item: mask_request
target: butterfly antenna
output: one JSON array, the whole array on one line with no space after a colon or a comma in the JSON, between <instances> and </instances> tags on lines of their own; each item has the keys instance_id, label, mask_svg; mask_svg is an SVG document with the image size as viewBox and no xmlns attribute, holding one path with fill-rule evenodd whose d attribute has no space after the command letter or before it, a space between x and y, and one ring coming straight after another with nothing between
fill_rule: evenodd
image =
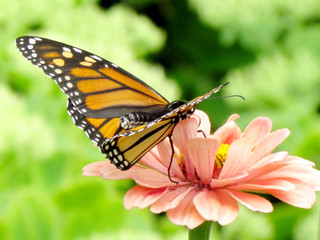
<instances>
[{"instance_id":1,"label":"butterfly antenna","mask_svg":"<svg viewBox=\"0 0 320 240\"><path fill-rule=\"evenodd\" d=\"M174 183L179 184L178 182L173 180L171 177L171 176L170 172L174 156L174 147L171 135L170 134L169 139L171 147L171 153L172 151L171 155L171 159L168 167L168 176L170 181Z\"/></svg>"},{"instance_id":2,"label":"butterfly antenna","mask_svg":"<svg viewBox=\"0 0 320 240\"><path fill-rule=\"evenodd\" d=\"M235 97L239 97L243 99L244 100L246 100L245 97L244 97L241 95L230 95L228 96L224 96L212 97L208 98L208 100L217 99L221 99Z\"/></svg>"}]
</instances>

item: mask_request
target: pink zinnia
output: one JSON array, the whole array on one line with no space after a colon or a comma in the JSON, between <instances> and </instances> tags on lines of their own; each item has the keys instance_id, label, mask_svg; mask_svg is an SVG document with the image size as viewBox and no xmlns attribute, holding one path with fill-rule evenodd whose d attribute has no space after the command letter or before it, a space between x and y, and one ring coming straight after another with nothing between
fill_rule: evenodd
<instances>
[{"instance_id":1,"label":"pink zinnia","mask_svg":"<svg viewBox=\"0 0 320 240\"><path fill-rule=\"evenodd\" d=\"M154 148L139 161L139 165L135 165L129 171L120 171L107 161L91 163L83 169L83 175L90 176L101 176L106 179L120 179L131 178L138 184L125 194L124 204L127 209L134 207L143 208L150 206L150 210L155 213L167 212L168 218L177 225L186 225L191 230L206 221L216 221L222 225L230 224L237 216L239 209L238 202L251 210L267 213L273 210L272 204L266 199L254 193L266 193L294 206L304 208L310 208L316 200L315 191L320 190L320 172L314 168L314 163L296 156L290 156L285 151L271 153L290 133L288 129L281 129L271 133L271 119L264 117L258 117L251 122L242 134L235 121L240 116L236 114L229 117L226 123L210 136L210 122L208 117L204 112L197 110L192 117L179 123L173 131L173 138L175 153L173 162L170 171L172 179L180 184L172 183L168 177L168 167L171 156L171 147L167 139Z\"/></svg>"}]
</instances>

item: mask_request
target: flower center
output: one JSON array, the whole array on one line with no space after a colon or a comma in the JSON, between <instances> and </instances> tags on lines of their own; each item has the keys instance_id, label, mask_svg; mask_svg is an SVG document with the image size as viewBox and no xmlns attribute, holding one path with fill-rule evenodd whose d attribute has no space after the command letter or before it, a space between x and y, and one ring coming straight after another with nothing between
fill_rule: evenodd
<instances>
[{"instance_id":1,"label":"flower center","mask_svg":"<svg viewBox=\"0 0 320 240\"><path fill-rule=\"evenodd\" d=\"M216 153L215 160L215 164L218 169L222 168L226 159L228 150L229 150L230 145L228 144L221 144L217 152Z\"/></svg>"}]
</instances>

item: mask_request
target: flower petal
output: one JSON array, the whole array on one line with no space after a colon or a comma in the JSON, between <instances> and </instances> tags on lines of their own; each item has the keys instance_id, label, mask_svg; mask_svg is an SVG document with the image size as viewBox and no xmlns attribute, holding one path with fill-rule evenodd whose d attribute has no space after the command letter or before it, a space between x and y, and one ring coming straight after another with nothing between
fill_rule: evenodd
<instances>
[{"instance_id":1,"label":"flower petal","mask_svg":"<svg viewBox=\"0 0 320 240\"><path fill-rule=\"evenodd\" d=\"M220 201L222 204L222 208L219 220L218 219L218 223L222 225L226 225L230 223L238 216L239 208L239 207L236 201L229 195L228 191L224 190L219 190L217 194L218 194Z\"/></svg>"},{"instance_id":2,"label":"flower petal","mask_svg":"<svg viewBox=\"0 0 320 240\"><path fill-rule=\"evenodd\" d=\"M168 175L165 175L157 171L152 169L140 168L141 169L137 169L132 173L132 177L136 183L141 185L145 187L153 188L157 188L171 186L176 186L177 184L170 181ZM175 178L174 179L174 180L179 182L179 179Z\"/></svg>"},{"instance_id":3,"label":"flower petal","mask_svg":"<svg viewBox=\"0 0 320 240\"><path fill-rule=\"evenodd\" d=\"M210 135L211 129L211 125L209 117L206 113L200 110L196 109L194 113L191 117L191 118L195 118L198 122L198 127L197 131L198 133L198 137L206 137Z\"/></svg>"},{"instance_id":4,"label":"flower petal","mask_svg":"<svg viewBox=\"0 0 320 240\"><path fill-rule=\"evenodd\" d=\"M198 226L206 220L200 216L193 203L193 199L198 193L198 191L193 188L184 198L176 208L167 210L167 214L168 218L175 224L179 225L186 226L190 229L192 229Z\"/></svg>"},{"instance_id":5,"label":"flower petal","mask_svg":"<svg viewBox=\"0 0 320 240\"><path fill-rule=\"evenodd\" d=\"M112 164L108 161L102 161L100 162L95 162L88 165L83 168L83 175L86 176L101 176L105 179L110 180L127 179L131 179L132 177L132 173L135 169L139 168L138 166L134 166L130 169L126 171L122 171L118 169Z\"/></svg>"},{"instance_id":6,"label":"flower petal","mask_svg":"<svg viewBox=\"0 0 320 240\"><path fill-rule=\"evenodd\" d=\"M247 162L250 156L253 145L250 139L245 138L241 138L236 140L230 145L230 147L228 151L226 160L222 170L219 176L219 179L224 179L234 177L237 175L242 173L248 166Z\"/></svg>"},{"instance_id":7,"label":"flower petal","mask_svg":"<svg viewBox=\"0 0 320 240\"><path fill-rule=\"evenodd\" d=\"M286 202L287 203L296 207L305 208L307 209L312 207L316 200L316 196L314 191L311 187L306 184L296 181L294 181L296 188L295 190L287 192L285 191L275 190L267 191L271 194L282 201Z\"/></svg>"},{"instance_id":8,"label":"flower petal","mask_svg":"<svg viewBox=\"0 0 320 240\"><path fill-rule=\"evenodd\" d=\"M257 175L259 176L254 179L257 181L263 181L275 179L280 179L285 180L291 182L297 181L302 182L310 187L315 191L316 191L320 190L320 171L309 166L303 165L284 165L276 167L276 165L271 165L263 168L263 171L260 171L261 174ZM257 170L254 174L259 173Z\"/></svg>"},{"instance_id":9,"label":"flower petal","mask_svg":"<svg viewBox=\"0 0 320 240\"><path fill-rule=\"evenodd\" d=\"M258 144L254 150L251 157L250 158L250 165L252 165L258 161L260 159L268 155L281 143L289 136L290 132L288 129L280 129L274 132L273 132L259 143Z\"/></svg>"},{"instance_id":10,"label":"flower petal","mask_svg":"<svg viewBox=\"0 0 320 240\"><path fill-rule=\"evenodd\" d=\"M253 211L259 211L264 213L268 213L273 211L273 207L271 203L269 201L262 197L252 194L239 191L229 191L229 194L239 202L248 208Z\"/></svg>"},{"instance_id":11,"label":"flower petal","mask_svg":"<svg viewBox=\"0 0 320 240\"><path fill-rule=\"evenodd\" d=\"M230 145L233 141L239 138L240 138L241 133L241 129L238 126L234 121L234 120L238 118L239 115L235 114L228 119L227 123L222 126L218 129L216 130L212 136L213 138L217 139L220 144L224 144L225 143Z\"/></svg>"},{"instance_id":12,"label":"flower petal","mask_svg":"<svg viewBox=\"0 0 320 240\"><path fill-rule=\"evenodd\" d=\"M164 166L166 166L166 168L164 174L168 174L168 168L170 164L172 153L172 151L170 143L167 137L166 139L159 144L157 146L158 151L161 159L162 159ZM185 179L185 177L178 164L174 157L173 161L172 159L172 164L170 170L170 175L173 177L175 177L186 180ZM173 149L176 150L176 148Z\"/></svg>"},{"instance_id":13,"label":"flower petal","mask_svg":"<svg viewBox=\"0 0 320 240\"><path fill-rule=\"evenodd\" d=\"M259 160L251 167L249 171L257 172L256 171L256 169L263 169L266 165L271 164L284 163L284 161L288 155L288 153L284 151L279 152L275 153L274 153Z\"/></svg>"},{"instance_id":14,"label":"flower petal","mask_svg":"<svg viewBox=\"0 0 320 240\"><path fill-rule=\"evenodd\" d=\"M204 138L196 138L189 141L188 146L189 154L191 158L196 169L197 174L200 178L204 184L210 184L212 177L214 168L215 158L216 153L219 148L219 144L216 139Z\"/></svg>"},{"instance_id":15,"label":"flower petal","mask_svg":"<svg viewBox=\"0 0 320 240\"><path fill-rule=\"evenodd\" d=\"M308 175L303 178L302 181L306 183L309 183L310 187L315 191L320 191L320 171L316 169L311 169Z\"/></svg>"},{"instance_id":16,"label":"flower petal","mask_svg":"<svg viewBox=\"0 0 320 240\"><path fill-rule=\"evenodd\" d=\"M129 190L126 194L124 198L124 205L126 209L130 209L134 207L138 207L138 208L142 209L150 205L156 201L166 192L166 188L162 188L154 189L148 188L141 186L137 185Z\"/></svg>"},{"instance_id":17,"label":"flower petal","mask_svg":"<svg viewBox=\"0 0 320 240\"><path fill-rule=\"evenodd\" d=\"M270 119L265 117L259 117L255 119L247 126L247 127L241 136L243 138L247 138L251 139L251 141L255 143L259 143L259 142L270 134L272 123Z\"/></svg>"},{"instance_id":18,"label":"flower petal","mask_svg":"<svg viewBox=\"0 0 320 240\"><path fill-rule=\"evenodd\" d=\"M169 188L156 202L151 205L150 210L152 212L157 213L164 212L168 210L176 207L180 202L188 193L191 189L192 188L186 187L178 187L180 188L173 189Z\"/></svg>"},{"instance_id":19,"label":"flower petal","mask_svg":"<svg viewBox=\"0 0 320 240\"><path fill-rule=\"evenodd\" d=\"M227 123L233 121L234 121L240 118L240 115L238 114L233 114L228 118Z\"/></svg>"},{"instance_id":20,"label":"flower petal","mask_svg":"<svg viewBox=\"0 0 320 240\"><path fill-rule=\"evenodd\" d=\"M210 182L210 187L214 189L220 188L224 188L231 185L238 184L238 183L243 181L244 178L245 180L248 175L247 173L241 173L243 174L238 174L238 175L231 178L221 179L212 179L211 184Z\"/></svg>"},{"instance_id":21,"label":"flower petal","mask_svg":"<svg viewBox=\"0 0 320 240\"><path fill-rule=\"evenodd\" d=\"M310 185L311 185L313 181L318 182L319 182L319 180L320 172L308 166L302 165L290 165L278 164L278 168L277 165L270 165L270 171L268 168L269 166L264 167L264 172L260 172L262 173L257 178L256 176L256 180L277 179L281 178L282 179L286 178L291 179L296 179L300 181L302 181Z\"/></svg>"},{"instance_id":22,"label":"flower petal","mask_svg":"<svg viewBox=\"0 0 320 240\"><path fill-rule=\"evenodd\" d=\"M157 146L159 145L164 143L164 141L161 141L156 147L152 148L149 152L140 159L138 163L140 165L146 166L146 167L154 169L161 172L165 174L167 171L167 164L166 166L163 162L163 158L160 155L159 150Z\"/></svg>"},{"instance_id":23,"label":"flower petal","mask_svg":"<svg viewBox=\"0 0 320 240\"><path fill-rule=\"evenodd\" d=\"M231 223L235 219L238 214L239 208L235 200L224 190L219 190L213 191L205 190L198 194L194 199L194 203L197 209L201 216L207 220L218 221L220 225L225 225Z\"/></svg>"},{"instance_id":24,"label":"flower petal","mask_svg":"<svg viewBox=\"0 0 320 240\"><path fill-rule=\"evenodd\" d=\"M180 150L183 156L187 174L189 176L194 179L195 174L195 170L191 159L188 152L187 146L189 141L192 139L197 137L197 132L198 124L197 120L193 118L189 118L178 123L173 132L172 138L175 144Z\"/></svg>"},{"instance_id":25,"label":"flower petal","mask_svg":"<svg viewBox=\"0 0 320 240\"><path fill-rule=\"evenodd\" d=\"M99 161L101 162L97 162L91 163L89 164L84 167L83 167L82 171L83 171L82 175L85 176L101 176L100 170L102 170L100 169L106 165L106 161Z\"/></svg>"},{"instance_id":26,"label":"flower petal","mask_svg":"<svg viewBox=\"0 0 320 240\"><path fill-rule=\"evenodd\" d=\"M221 203L215 191L214 191L205 190L201 192L196 196L195 197L193 201L197 209L201 216L207 220L218 221L219 219L221 207Z\"/></svg>"},{"instance_id":27,"label":"flower petal","mask_svg":"<svg viewBox=\"0 0 320 240\"><path fill-rule=\"evenodd\" d=\"M284 160L283 162L292 164L307 165L305 166L315 167L315 163L311 161L304 159L300 157L294 156L287 156Z\"/></svg>"},{"instance_id":28,"label":"flower petal","mask_svg":"<svg viewBox=\"0 0 320 240\"><path fill-rule=\"evenodd\" d=\"M295 185L288 180L276 179L270 179L272 180L267 180L261 181L253 180L253 183L239 183L236 185L228 187L228 189L245 191L260 192L266 192L270 190L274 190L291 191L295 189Z\"/></svg>"}]
</instances>

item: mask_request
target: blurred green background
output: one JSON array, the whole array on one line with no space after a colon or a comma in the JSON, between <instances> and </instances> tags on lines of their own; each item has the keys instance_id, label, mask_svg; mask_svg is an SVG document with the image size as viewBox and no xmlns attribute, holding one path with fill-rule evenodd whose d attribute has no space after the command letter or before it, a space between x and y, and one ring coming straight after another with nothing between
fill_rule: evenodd
<instances>
[{"instance_id":1,"label":"blurred green background","mask_svg":"<svg viewBox=\"0 0 320 240\"><path fill-rule=\"evenodd\" d=\"M123 206L123 195L134 184L130 181L106 181L99 178L81 176L81 170L86 164L105 159L82 131L75 127L65 110L66 98L55 84L38 69L25 60L16 49L14 39L22 35L36 35L60 41L85 49L114 62L145 81L170 100L181 99L189 100L207 92L221 83L231 81L218 95L223 96L239 94L245 97L246 101L236 98L208 100L198 106L210 115L215 130L233 113L239 113L242 117L237 121L243 129L256 116L267 116L271 118L275 129L287 127L293 132L279 149L289 151L291 155L297 155L311 160L319 164L320 152L320 2L316 0L190 0L186 1L136 0L111 1L105 0L0 0L0 154L0 239L187 239L187 229L173 225L164 215L152 215L148 209L126 211ZM270 214L253 213L241 207L240 216L231 224L222 228L213 223L212 239L316 239L319 235L319 205L309 210L297 209L274 200L275 211Z\"/></svg>"}]
</instances>

